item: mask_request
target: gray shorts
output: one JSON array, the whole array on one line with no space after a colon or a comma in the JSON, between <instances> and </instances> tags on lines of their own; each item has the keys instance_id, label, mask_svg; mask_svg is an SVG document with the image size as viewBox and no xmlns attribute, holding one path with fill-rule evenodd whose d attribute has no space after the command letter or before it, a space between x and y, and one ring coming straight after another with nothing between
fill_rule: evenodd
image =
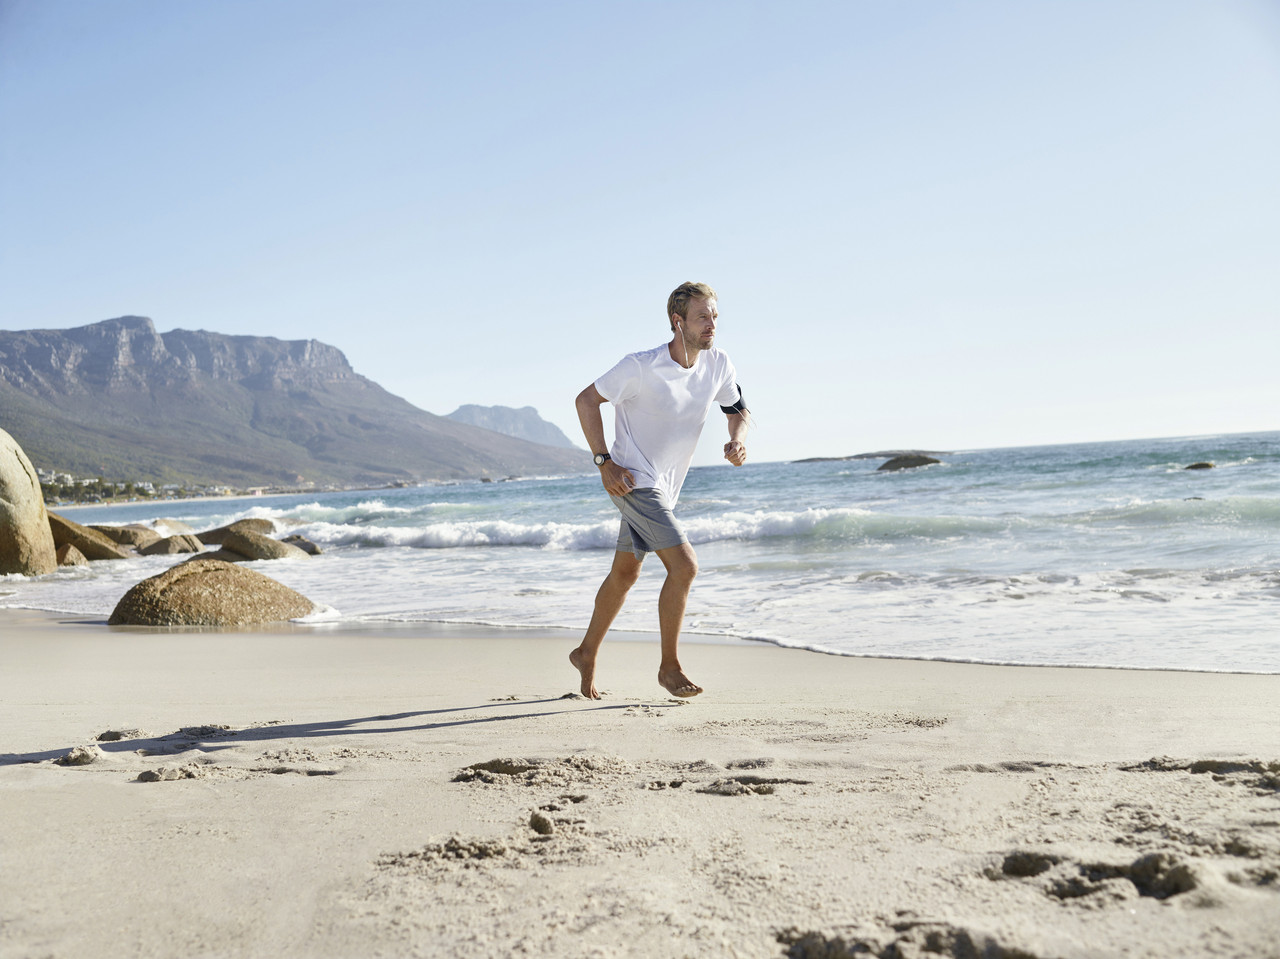
<instances>
[{"instance_id":1,"label":"gray shorts","mask_svg":"<svg viewBox=\"0 0 1280 959\"><path fill-rule=\"evenodd\" d=\"M654 488L634 489L624 496L610 496L623 516L615 551L631 552L640 560L644 559L644 554L687 543L688 537L674 516L672 508L664 495Z\"/></svg>"}]
</instances>

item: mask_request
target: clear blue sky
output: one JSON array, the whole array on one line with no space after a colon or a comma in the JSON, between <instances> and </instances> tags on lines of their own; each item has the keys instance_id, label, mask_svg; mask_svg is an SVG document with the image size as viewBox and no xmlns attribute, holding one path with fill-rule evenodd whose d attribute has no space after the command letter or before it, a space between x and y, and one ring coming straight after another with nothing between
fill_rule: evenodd
<instances>
[{"instance_id":1,"label":"clear blue sky","mask_svg":"<svg viewBox=\"0 0 1280 959\"><path fill-rule=\"evenodd\" d=\"M1070 2L474 2L283 0L0 0L0 329L67 328L129 313L152 316L158 328L319 339L342 348L357 371L440 415L464 403L534 407L579 441L572 397L623 354L665 340L665 295L683 279L705 279L720 291L720 345L732 354L759 424L748 445L758 461L891 447L953 449L1280 428L1280 4L1271 0L1074 0ZM723 431L712 421L698 461L714 461Z\"/></svg>"}]
</instances>

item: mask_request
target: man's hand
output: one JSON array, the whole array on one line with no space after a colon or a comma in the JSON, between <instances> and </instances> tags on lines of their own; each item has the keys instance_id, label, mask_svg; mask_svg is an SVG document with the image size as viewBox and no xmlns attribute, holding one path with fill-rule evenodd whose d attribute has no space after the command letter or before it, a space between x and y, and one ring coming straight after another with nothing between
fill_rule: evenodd
<instances>
[{"instance_id":1,"label":"man's hand","mask_svg":"<svg viewBox=\"0 0 1280 959\"><path fill-rule=\"evenodd\" d=\"M734 440L725 444L724 449L724 458L729 461L732 465L741 466L746 462L746 448L744 444L739 441Z\"/></svg>"},{"instance_id":2,"label":"man's hand","mask_svg":"<svg viewBox=\"0 0 1280 959\"><path fill-rule=\"evenodd\" d=\"M600 469L602 483L607 492L614 496L624 496L635 488L635 480L632 472L607 459Z\"/></svg>"}]
</instances>

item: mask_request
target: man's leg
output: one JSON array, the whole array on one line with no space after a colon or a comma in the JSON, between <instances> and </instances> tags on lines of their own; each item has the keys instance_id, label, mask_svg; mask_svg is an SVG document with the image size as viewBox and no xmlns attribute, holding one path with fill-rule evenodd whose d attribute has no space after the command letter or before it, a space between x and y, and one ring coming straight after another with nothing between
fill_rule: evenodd
<instances>
[{"instance_id":1,"label":"man's leg","mask_svg":"<svg viewBox=\"0 0 1280 959\"><path fill-rule=\"evenodd\" d=\"M601 698L594 684L594 676L597 654L607 632L621 608L630 589L637 580L641 567L641 561L632 552L615 551L612 568L597 592L593 614L586 633L580 645L570 653L569 660L581 674L581 692L584 697L595 699Z\"/></svg>"},{"instance_id":2,"label":"man's leg","mask_svg":"<svg viewBox=\"0 0 1280 959\"><path fill-rule=\"evenodd\" d=\"M657 681L672 695L683 698L694 696L704 691L685 675L678 660L677 649L689 591L698 572L697 557L690 544L683 543L677 546L659 550L655 553L662 561L667 573L659 598L659 620L661 636L661 661Z\"/></svg>"}]
</instances>

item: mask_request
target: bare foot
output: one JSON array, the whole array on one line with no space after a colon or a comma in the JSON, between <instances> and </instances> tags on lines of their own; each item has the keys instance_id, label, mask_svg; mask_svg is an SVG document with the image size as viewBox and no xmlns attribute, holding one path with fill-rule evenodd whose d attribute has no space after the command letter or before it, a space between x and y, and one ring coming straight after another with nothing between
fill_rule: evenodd
<instances>
[{"instance_id":1,"label":"bare foot","mask_svg":"<svg viewBox=\"0 0 1280 959\"><path fill-rule=\"evenodd\" d=\"M673 696L681 698L687 698L696 696L704 690L689 679L678 666L669 670L660 670L658 676L659 684Z\"/></svg>"},{"instance_id":2,"label":"bare foot","mask_svg":"<svg viewBox=\"0 0 1280 959\"><path fill-rule=\"evenodd\" d=\"M569 661L581 674L581 694L585 697L591 699L600 699L601 697L595 686L594 681L595 662L594 657L588 661L579 648L575 648L569 655Z\"/></svg>"}]
</instances>

